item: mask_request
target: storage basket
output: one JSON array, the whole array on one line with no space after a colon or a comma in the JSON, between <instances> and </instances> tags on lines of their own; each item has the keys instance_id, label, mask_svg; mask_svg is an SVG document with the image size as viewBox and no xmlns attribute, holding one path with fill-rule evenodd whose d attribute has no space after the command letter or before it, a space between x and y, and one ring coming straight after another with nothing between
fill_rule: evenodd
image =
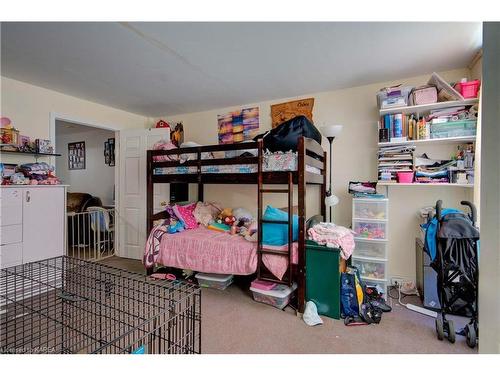
<instances>
[{"instance_id":1,"label":"storage basket","mask_svg":"<svg viewBox=\"0 0 500 375\"><path fill-rule=\"evenodd\" d=\"M480 80L472 80L474 81L463 82L457 83L457 85L461 94L465 99L470 98L475 98L477 97L480 84Z\"/></svg>"},{"instance_id":2,"label":"storage basket","mask_svg":"<svg viewBox=\"0 0 500 375\"><path fill-rule=\"evenodd\" d=\"M377 94L377 102L379 109L394 107L404 106L408 106L408 101L409 95L413 87L408 86L406 87L394 86L396 87L389 87L381 89Z\"/></svg>"},{"instance_id":3,"label":"storage basket","mask_svg":"<svg viewBox=\"0 0 500 375\"><path fill-rule=\"evenodd\" d=\"M222 290L225 290L233 281L233 275L212 274L204 273L199 273L194 276L197 278L199 286L204 287Z\"/></svg>"},{"instance_id":4,"label":"storage basket","mask_svg":"<svg viewBox=\"0 0 500 375\"><path fill-rule=\"evenodd\" d=\"M464 121L458 121L435 124L431 124L431 138L448 138L452 137L475 136L476 132L477 122L474 120L466 120Z\"/></svg>"},{"instance_id":5,"label":"storage basket","mask_svg":"<svg viewBox=\"0 0 500 375\"><path fill-rule=\"evenodd\" d=\"M291 287L281 284L277 285L274 289L268 290L259 289L252 287L250 289L253 293L253 297L255 301L263 303L268 304L275 307L280 309L284 309L288 304L291 298L293 292L297 288L297 284L293 283Z\"/></svg>"},{"instance_id":6,"label":"storage basket","mask_svg":"<svg viewBox=\"0 0 500 375\"><path fill-rule=\"evenodd\" d=\"M438 101L437 88L433 85L427 85L421 86L413 89L410 95L410 105L420 105L436 103Z\"/></svg>"},{"instance_id":7,"label":"storage basket","mask_svg":"<svg viewBox=\"0 0 500 375\"><path fill-rule=\"evenodd\" d=\"M397 172L398 183L412 183L413 181L414 172Z\"/></svg>"}]
</instances>

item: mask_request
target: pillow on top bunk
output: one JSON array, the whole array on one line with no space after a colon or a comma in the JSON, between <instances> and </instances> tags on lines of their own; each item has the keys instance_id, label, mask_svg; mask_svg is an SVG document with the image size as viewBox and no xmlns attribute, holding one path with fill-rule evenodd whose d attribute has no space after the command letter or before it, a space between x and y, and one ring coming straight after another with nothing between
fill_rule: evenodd
<instances>
[{"instance_id":1,"label":"pillow on top bunk","mask_svg":"<svg viewBox=\"0 0 500 375\"><path fill-rule=\"evenodd\" d=\"M193 229L198 226L197 222L193 214L193 212L196 206L196 203L192 203L184 206L178 205L174 205L173 208L174 212L186 229Z\"/></svg>"},{"instance_id":2,"label":"pillow on top bunk","mask_svg":"<svg viewBox=\"0 0 500 375\"><path fill-rule=\"evenodd\" d=\"M266 245L281 246L288 243L288 225L286 224L263 223L262 228L263 244ZM288 213L268 205L263 216L263 220L278 221L288 221ZM298 237L298 229L299 227L297 215L293 215L292 225L293 241L297 241Z\"/></svg>"}]
</instances>

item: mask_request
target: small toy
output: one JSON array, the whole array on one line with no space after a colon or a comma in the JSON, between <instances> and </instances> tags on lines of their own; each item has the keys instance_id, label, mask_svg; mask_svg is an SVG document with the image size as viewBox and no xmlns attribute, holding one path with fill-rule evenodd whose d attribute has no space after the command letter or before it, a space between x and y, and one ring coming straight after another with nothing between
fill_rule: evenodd
<instances>
[{"instance_id":1,"label":"small toy","mask_svg":"<svg viewBox=\"0 0 500 375\"><path fill-rule=\"evenodd\" d=\"M221 224L225 224L231 226L236 220L233 215L232 210L231 208L225 208L219 213L216 219L217 223ZM226 223L226 218L231 218L227 221Z\"/></svg>"}]
</instances>

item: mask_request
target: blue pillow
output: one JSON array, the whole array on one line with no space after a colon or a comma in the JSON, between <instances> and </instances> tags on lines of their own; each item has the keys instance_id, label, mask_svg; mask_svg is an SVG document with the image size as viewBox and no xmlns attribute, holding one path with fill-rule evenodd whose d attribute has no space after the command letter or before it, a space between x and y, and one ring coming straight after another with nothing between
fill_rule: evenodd
<instances>
[{"instance_id":1,"label":"blue pillow","mask_svg":"<svg viewBox=\"0 0 500 375\"><path fill-rule=\"evenodd\" d=\"M288 225L286 224L263 223L262 228L263 244L266 245L280 246L288 244ZM288 213L271 206L267 206L263 218L264 220L277 221L288 221ZM297 215L293 215L292 225L293 237L293 241L297 241L299 224Z\"/></svg>"}]
</instances>

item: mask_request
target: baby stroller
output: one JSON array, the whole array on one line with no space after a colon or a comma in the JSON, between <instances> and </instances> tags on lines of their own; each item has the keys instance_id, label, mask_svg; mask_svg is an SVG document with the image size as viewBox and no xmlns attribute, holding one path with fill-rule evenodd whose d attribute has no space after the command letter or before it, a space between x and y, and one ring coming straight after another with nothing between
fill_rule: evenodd
<instances>
[{"instance_id":1,"label":"baby stroller","mask_svg":"<svg viewBox=\"0 0 500 375\"><path fill-rule=\"evenodd\" d=\"M435 321L435 326L438 340L443 340L445 334L451 343L455 342L455 333L454 321L446 319L446 314L458 314L470 317L470 321L459 334L466 336L467 345L472 348L476 346L478 335L478 260L479 230L475 227L477 216L475 205L467 201L462 201L461 204L469 208L470 213L466 214L457 210L442 209L442 201L438 199L436 206L435 251L428 253L433 260L431 266L437 273L437 288L441 308ZM426 249L432 248L428 236L426 242Z\"/></svg>"}]
</instances>

